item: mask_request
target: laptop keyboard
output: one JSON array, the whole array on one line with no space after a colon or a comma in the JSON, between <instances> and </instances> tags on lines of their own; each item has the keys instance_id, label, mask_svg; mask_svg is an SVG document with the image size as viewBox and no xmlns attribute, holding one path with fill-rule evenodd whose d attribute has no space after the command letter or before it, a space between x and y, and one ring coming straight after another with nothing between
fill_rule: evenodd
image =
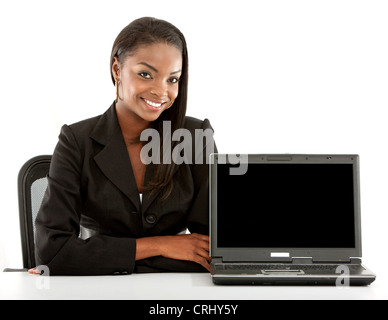
<instances>
[{"instance_id":1,"label":"laptop keyboard","mask_svg":"<svg viewBox=\"0 0 388 320\"><path fill-rule=\"evenodd\" d=\"M258 263L252 264L232 263L234 264L215 264L215 270L221 270L227 271L234 273L250 273L248 274L256 273L260 274L267 271L270 272L294 272L302 270L306 274L340 274L348 270L350 274L359 273L365 270L361 265L355 264L304 264L300 265L296 264L262 264Z\"/></svg>"}]
</instances>

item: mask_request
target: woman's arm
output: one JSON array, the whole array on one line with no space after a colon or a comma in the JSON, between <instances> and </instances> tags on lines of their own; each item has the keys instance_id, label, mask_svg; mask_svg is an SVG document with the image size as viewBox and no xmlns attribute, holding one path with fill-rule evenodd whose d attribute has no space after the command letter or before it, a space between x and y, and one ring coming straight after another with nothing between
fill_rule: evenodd
<instances>
[{"instance_id":1,"label":"woman's arm","mask_svg":"<svg viewBox=\"0 0 388 320\"><path fill-rule=\"evenodd\" d=\"M201 265L210 272L210 264L211 259L209 256L209 236L194 233L194 234L170 236L160 236L140 238L136 240L136 254L135 259L136 261L158 256L161 256L165 258L177 260L192 261ZM27 271L32 274L40 274L38 268L33 268Z\"/></svg>"}]
</instances>

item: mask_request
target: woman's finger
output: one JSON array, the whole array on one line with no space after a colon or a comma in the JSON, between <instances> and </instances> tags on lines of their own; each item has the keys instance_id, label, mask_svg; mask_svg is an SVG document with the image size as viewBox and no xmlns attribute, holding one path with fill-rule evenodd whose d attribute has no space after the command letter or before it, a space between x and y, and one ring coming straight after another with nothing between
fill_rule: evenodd
<instances>
[{"instance_id":1,"label":"woman's finger","mask_svg":"<svg viewBox=\"0 0 388 320\"><path fill-rule=\"evenodd\" d=\"M204 258L208 261L209 261L210 263L211 259L209 255L209 252L205 250L201 249L198 249L197 254L203 258Z\"/></svg>"},{"instance_id":2,"label":"woman's finger","mask_svg":"<svg viewBox=\"0 0 388 320\"><path fill-rule=\"evenodd\" d=\"M203 258L199 258L194 261L195 262L201 265L210 272L211 271L209 262L205 259Z\"/></svg>"}]
</instances>

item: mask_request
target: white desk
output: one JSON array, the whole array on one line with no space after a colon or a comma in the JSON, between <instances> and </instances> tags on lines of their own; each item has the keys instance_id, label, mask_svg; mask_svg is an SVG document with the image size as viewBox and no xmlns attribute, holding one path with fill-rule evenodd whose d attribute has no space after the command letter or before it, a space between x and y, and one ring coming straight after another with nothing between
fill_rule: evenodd
<instances>
[{"instance_id":1,"label":"white desk","mask_svg":"<svg viewBox=\"0 0 388 320\"><path fill-rule=\"evenodd\" d=\"M0 272L0 299L60 299L84 299L151 300L242 300L291 299L387 299L386 287L382 285L377 281L368 287L358 287L338 288L334 287L258 286L216 286L212 282L209 274L174 273L156 274L136 274L121 276L109 276L71 277L57 276L47 277L32 275L25 272L11 273Z\"/></svg>"}]
</instances>

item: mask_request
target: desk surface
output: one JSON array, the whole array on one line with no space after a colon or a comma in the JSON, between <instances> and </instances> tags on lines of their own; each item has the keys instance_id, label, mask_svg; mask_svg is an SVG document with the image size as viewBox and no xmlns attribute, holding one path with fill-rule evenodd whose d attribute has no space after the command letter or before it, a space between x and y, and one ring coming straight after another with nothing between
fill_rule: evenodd
<instances>
[{"instance_id":1,"label":"desk surface","mask_svg":"<svg viewBox=\"0 0 388 320\"><path fill-rule=\"evenodd\" d=\"M8 273L0 272L0 299L43 299L53 299L57 300L68 299L87 299L144 300L256 300L279 299L387 299L386 288L381 286L376 282L367 287L350 287L346 288L328 287L313 287L305 286L301 287L271 286L218 286L213 284L209 274L181 273L137 274L117 276L62 277L58 276L47 277L32 275L25 272Z\"/></svg>"}]
</instances>

